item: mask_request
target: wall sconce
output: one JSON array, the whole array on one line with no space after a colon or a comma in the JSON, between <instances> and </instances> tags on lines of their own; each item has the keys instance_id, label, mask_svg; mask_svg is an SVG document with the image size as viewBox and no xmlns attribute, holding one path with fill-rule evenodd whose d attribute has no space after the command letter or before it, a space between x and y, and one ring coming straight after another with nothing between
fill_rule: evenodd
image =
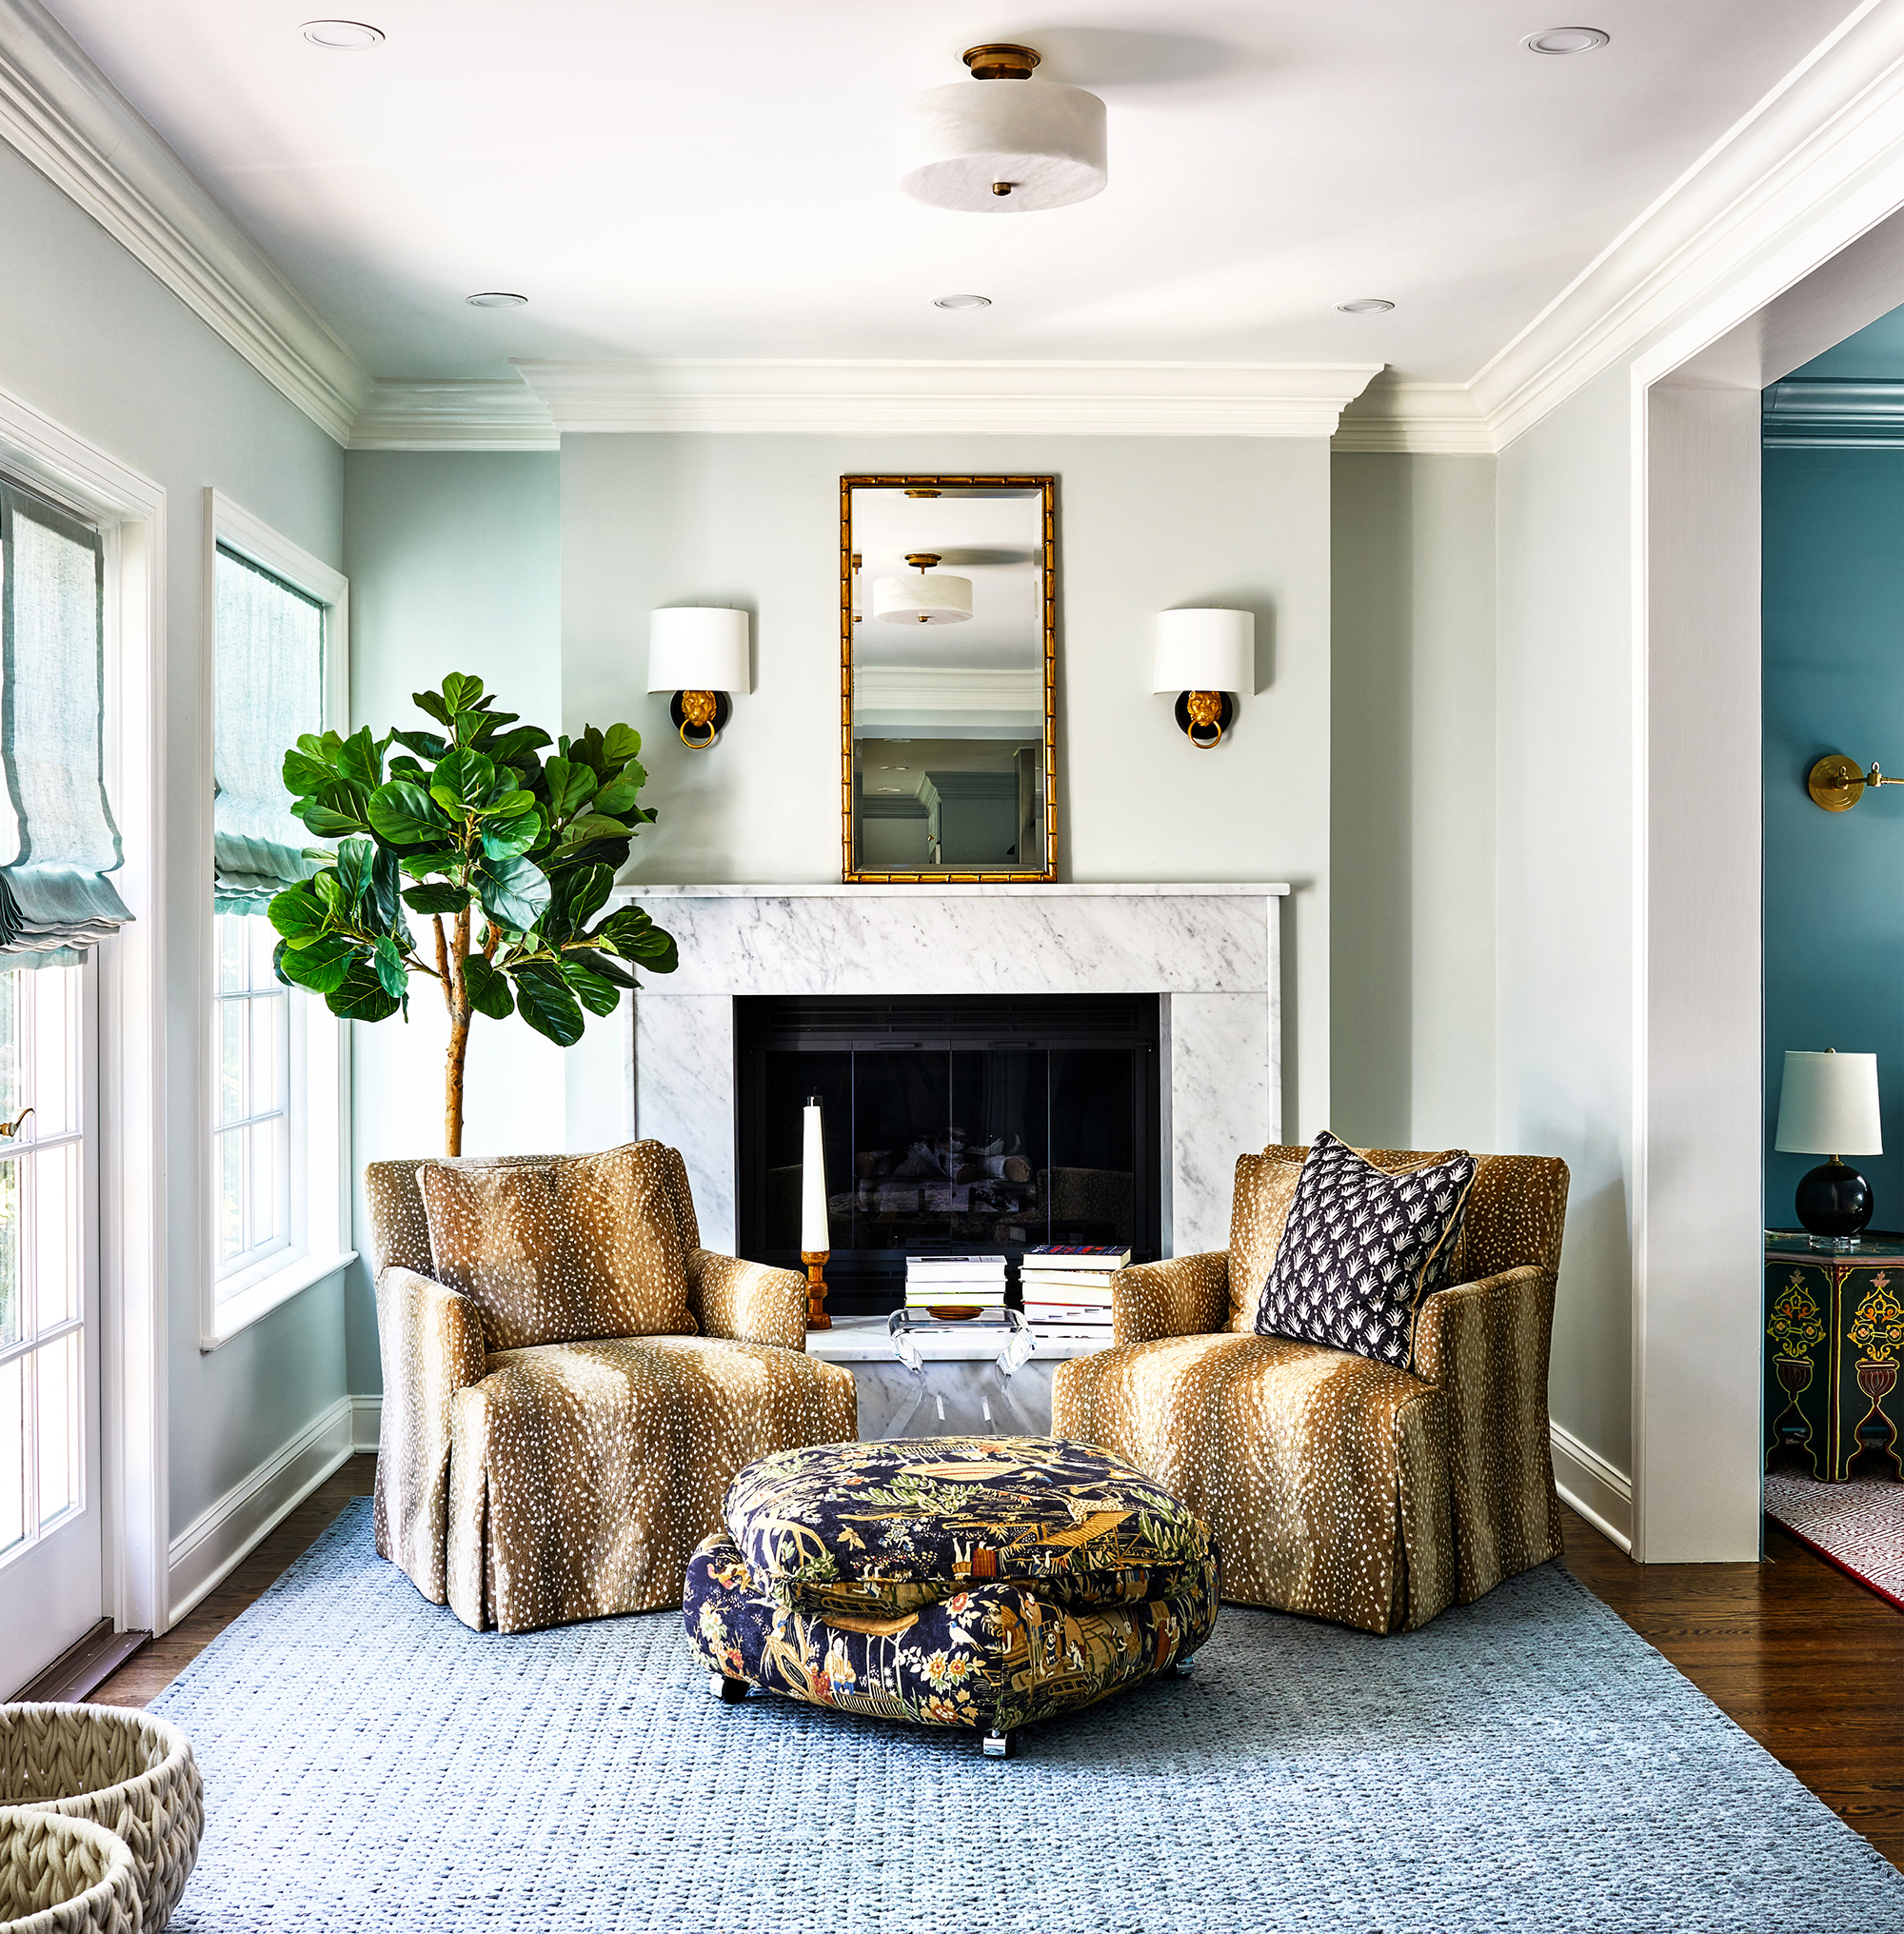
<instances>
[{"instance_id":1,"label":"wall sconce","mask_svg":"<svg viewBox=\"0 0 1904 1934\"><path fill-rule=\"evenodd\" d=\"M1884 776L1874 761L1867 773L1846 755L1831 754L1819 759L1808 772L1807 788L1815 805L1828 811L1838 812L1847 811L1856 805L1866 788L1904 784L1904 779Z\"/></svg>"},{"instance_id":2,"label":"wall sconce","mask_svg":"<svg viewBox=\"0 0 1904 1934\"><path fill-rule=\"evenodd\" d=\"M652 611L648 668L650 692L672 691L670 716L684 744L692 749L708 749L730 719L730 692L747 690L749 679L749 621L747 611L724 608L668 608Z\"/></svg>"},{"instance_id":3,"label":"wall sconce","mask_svg":"<svg viewBox=\"0 0 1904 1934\"><path fill-rule=\"evenodd\" d=\"M1157 614L1153 692L1177 692L1176 722L1198 749L1211 749L1220 743L1235 713L1231 693L1254 691L1254 614L1248 611L1200 608L1176 609Z\"/></svg>"}]
</instances>

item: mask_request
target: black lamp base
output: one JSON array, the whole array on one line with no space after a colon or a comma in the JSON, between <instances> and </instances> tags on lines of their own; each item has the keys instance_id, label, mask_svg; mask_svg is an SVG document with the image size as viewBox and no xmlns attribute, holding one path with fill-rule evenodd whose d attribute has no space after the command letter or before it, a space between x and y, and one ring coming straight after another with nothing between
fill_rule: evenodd
<instances>
[{"instance_id":1,"label":"black lamp base","mask_svg":"<svg viewBox=\"0 0 1904 1934\"><path fill-rule=\"evenodd\" d=\"M1799 1183L1794 1202L1798 1222L1814 1238L1827 1241L1834 1246L1853 1246L1871 1221L1874 1206L1872 1188L1860 1172L1835 1157L1806 1174Z\"/></svg>"}]
</instances>

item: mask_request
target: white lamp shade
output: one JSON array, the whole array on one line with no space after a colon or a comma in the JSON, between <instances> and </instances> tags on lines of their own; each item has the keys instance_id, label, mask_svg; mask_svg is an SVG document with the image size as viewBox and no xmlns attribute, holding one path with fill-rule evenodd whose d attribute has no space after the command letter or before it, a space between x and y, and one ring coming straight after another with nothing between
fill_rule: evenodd
<instances>
[{"instance_id":1,"label":"white lamp shade","mask_svg":"<svg viewBox=\"0 0 1904 1934\"><path fill-rule=\"evenodd\" d=\"M1786 1051L1775 1147L1785 1152L1848 1155L1882 1153L1882 1144L1875 1054Z\"/></svg>"},{"instance_id":2,"label":"white lamp shade","mask_svg":"<svg viewBox=\"0 0 1904 1934\"><path fill-rule=\"evenodd\" d=\"M807 1254L830 1251L830 1242L823 1150L823 1116L820 1103L814 1099L803 1107L801 1251Z\"/></svg>"},{"instance_id":3,"label":"white lamp shade","mask_svg":"<svg viewBox=\"0 0 1904 1934\"><path fill-rule=\"evenodd\" d=\"M688 690L744 693L749 689L749 620L747 611L724 608L671 608L654 610L651 619L648 670L650 692Z\"/></svg>"},{"instance_id":4,"label":"white lamp shade","mask_svg":"<svg viewBox=\"0 0 1904 1934\"><path fill-rule=\"evenodd\" d=\"M908 624L939 624L962 622L972 617L972 580L945 573L923 572L913 576L880 578L874 585L874 615L881 621Z\"/></svg>"},{"instance_id":5,"label":"white lamp shade","mask_svg":"<svg viewBox=\"0 0 1904 1934\"><path fill-rule=\"evenodd\" d=\"M1161 612L1157 617L1153 692L1178 692L1197 690L1249 694L1255 689L1254 614L1248 611L1208 608L1188 608Z\"/></svg>"},{"instance_id":6,"label":"white lamp shade","mask_svg":"<svg viewBox=\"0 0 1904 1934\"><path fill-rule=\"evenodd\" d=\"M960 82L916 94L901 110L898 138L900 187L911 197L939 208L983 213L1030 212L1061 207L1098 194L1107 183L1104 102L1082 90L1034 79L999 78ZM995 194L994 183L1012 183L1010 194Z\"/></svg>"}]
</instances>

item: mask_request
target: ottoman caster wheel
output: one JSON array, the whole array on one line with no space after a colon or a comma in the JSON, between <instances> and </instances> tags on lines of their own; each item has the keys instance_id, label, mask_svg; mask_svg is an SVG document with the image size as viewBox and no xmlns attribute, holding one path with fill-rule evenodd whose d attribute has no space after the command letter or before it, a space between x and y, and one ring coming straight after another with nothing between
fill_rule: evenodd
<instances>
[{"instance_id":1,"label":"ottoman caster wheel","mask_svg":"<svg viewBox=\"0 0 1904 1934\"><path fill-rule=\"evenodd\" d=\"M1194 1654L1186 1654L1175 1660L1172 1670L1178 1677L1187 1677L1191 1675L1194 1665Z\"/></svg>"},{"instance_id":2,"label":"ottoman caster wheel","mask_svg":"<svg viewBox=\"0 0 1904 1934\"><path fill-rule=\"evenodd\" d=\"M982 1739L982 1756L1008 1759L1016 1756L1017 1748L1016 1733L1012 1731L987 1733Z\"/></svg>"},{"instance_id":3,"label":"ottoman caster wheel","mask_svg":"<svg viewBox=\"0 0 1904 1934\"><path fill-rule=\"evenodd\" d=\"M747 1682L731 1678L722 1674L714 1674L712 1678L712 1689L723 1702L730 1704L742 1703L746 1699L749 1689Z\"/></svg>"}]
</instances>

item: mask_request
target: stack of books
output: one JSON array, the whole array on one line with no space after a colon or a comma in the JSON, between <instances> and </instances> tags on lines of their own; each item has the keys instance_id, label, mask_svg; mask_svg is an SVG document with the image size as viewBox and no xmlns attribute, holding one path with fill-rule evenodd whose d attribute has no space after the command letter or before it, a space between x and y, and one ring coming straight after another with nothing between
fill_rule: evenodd
<instances>
[{"instance_id":1,"label":"stack of books","mask_svg":"<svg viewBox=\"0 0 1904 1934\"><path fill-rule=\"evenodd\" d=\"M1034 1246L1024 1252L1020 1266L1024 1315L1035 1333L1045 1338L1109 1342L1112 1321L1111 1277L1131 1261L1129 1248L1062 1245Z\"/></svg>"},{"instance_id":2,"label":"stack of books","mask_svg":"<svg viewBox=\"0 0 1904 1934\"><path fill-rule=\"evenodd\" d=\"M1002 1254L911 1256L907 1257L905 1305L908 1309L954 1308L976 1310L1002 1321L1006 1284L1005 1260Z\"/></svg>"}]
</instances>

